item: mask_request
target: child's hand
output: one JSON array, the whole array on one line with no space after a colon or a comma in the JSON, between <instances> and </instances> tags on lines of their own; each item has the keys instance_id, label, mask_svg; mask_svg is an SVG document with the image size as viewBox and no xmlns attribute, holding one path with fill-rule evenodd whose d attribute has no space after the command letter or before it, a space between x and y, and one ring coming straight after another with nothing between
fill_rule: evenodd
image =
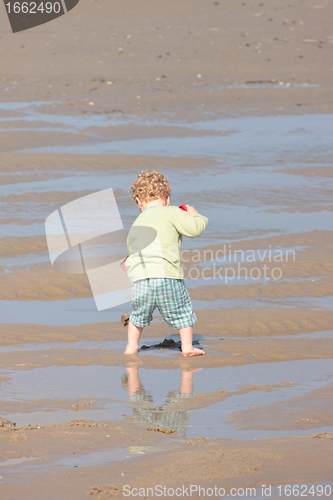
<instances>
[{"instance_id":1,"label":"child's hand","mask_svg":"<svg viewBox=\"0 0 333 500\"><path fill-rule=\"evenodd\" d=\"M196 209L194 207L187 205L186 204L187 212L187 213L191 214L192 213L198 213Z\"/></svg>"}]
</instances>

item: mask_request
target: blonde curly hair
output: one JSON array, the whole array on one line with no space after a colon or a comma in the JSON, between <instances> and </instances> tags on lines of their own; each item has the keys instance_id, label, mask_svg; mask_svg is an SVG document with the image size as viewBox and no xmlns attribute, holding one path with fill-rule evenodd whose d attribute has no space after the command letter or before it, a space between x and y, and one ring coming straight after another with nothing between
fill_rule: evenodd
<instances>
[{"instance_id":1,"label":"blonde curly hair","mask_svg":"<svg viewBox=\"0 0 333 500\"><path fill-rule=\"evenodd\" d=\"M148 202L160 198L167 198L171 192L171 188L168 183L168 177L163 175L162 173L156 170L148 170L139 172L137 179L133 183L130 191L133 199L137 202L137 198L142 201Z\"/></svg>"}]
</instances>

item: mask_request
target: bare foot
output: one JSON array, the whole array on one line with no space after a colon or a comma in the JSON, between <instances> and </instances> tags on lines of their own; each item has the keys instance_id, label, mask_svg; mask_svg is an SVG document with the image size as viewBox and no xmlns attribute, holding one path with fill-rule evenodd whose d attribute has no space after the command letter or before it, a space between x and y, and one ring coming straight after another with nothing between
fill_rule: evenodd
<instances>
[{"instance_id":1,"label":"bare foot","mask_svg":"<svg viewBox=\"0 0 333 500\"><path fill-rule=\"evenodd\" d=\"M129 346L128 344L124 352L124 354L130 355L137 354L138 354L138 348Z\"/></svg>"},{"instance_id":2,"label":"bare foot","mask_svg":"<svg viewBox=\"0 0 333 500\"><path fill-rule=\"evenodd\" d=\"M205 355L205 352L203 350L196 348L193 347L193 349L189 351L185 352L182 353L182 356L185 357L190 357L202 355Z\"/></svg>"}]
</instances>

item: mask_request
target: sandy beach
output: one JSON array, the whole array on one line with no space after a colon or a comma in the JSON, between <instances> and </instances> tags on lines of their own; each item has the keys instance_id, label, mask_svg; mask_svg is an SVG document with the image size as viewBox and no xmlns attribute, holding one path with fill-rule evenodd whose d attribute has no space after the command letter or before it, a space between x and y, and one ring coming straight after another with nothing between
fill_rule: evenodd
<instances>
[{"instance_id":1,"label":"sandy beach","mask_svg":"<svg viewBox=\"0 0 333 500\"><path fill-rule=\"evenodd\" d=\"M316 0L211 1L195 0L152 2L145 0L108 1L82 0L70 12L46 24L13 35L3 5L0 20L1 73L0 78L0 472L1 500L66 500L127 498L265 498L333 498L332 452L333 438L332 386L333 368L333 205L332 158L333 4ZM63 205L112 187L124 230L116 242L120 258L126 257L126 235L139 212L128 191L139 170L158 168L170 178L172 205L190 204L210 220L201 238L183 241L182 262L186 282L198 320L194 328L194 341L207 355L194 358L181 357L178 332L169 328L157 314L141 336L139 356L124 356L127 332L121 321L122 313L131 311L130 301L98 312L87 273L66 272L51 265L45 233L45 220ZM105 258L95 254L91 261L96 268ZM65 257L67 269L73 269L74 259Z\"/></svg>"}]
</instances>

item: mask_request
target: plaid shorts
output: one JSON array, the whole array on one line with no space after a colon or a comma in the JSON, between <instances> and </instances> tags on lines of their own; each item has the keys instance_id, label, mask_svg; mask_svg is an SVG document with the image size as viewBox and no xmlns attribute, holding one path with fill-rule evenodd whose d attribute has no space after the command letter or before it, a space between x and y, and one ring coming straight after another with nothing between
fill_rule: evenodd
<instances>
[{"instance_id":1,"label":"plaid shorts","mask_svg":"<svg viewBox=\"0 0 333 500\"><path fill-rule=\"evenodd\" d=\"M159 278L150 278L136 281L132 285L132 312L129 319L136 327L145 327L149 325L152 319L154 310L158 308L162 317L170 327L177 329L185 328L192 325L198 321L192 307L192 303L184 282L182 279Z\"/></svg>"}]
</instances>

